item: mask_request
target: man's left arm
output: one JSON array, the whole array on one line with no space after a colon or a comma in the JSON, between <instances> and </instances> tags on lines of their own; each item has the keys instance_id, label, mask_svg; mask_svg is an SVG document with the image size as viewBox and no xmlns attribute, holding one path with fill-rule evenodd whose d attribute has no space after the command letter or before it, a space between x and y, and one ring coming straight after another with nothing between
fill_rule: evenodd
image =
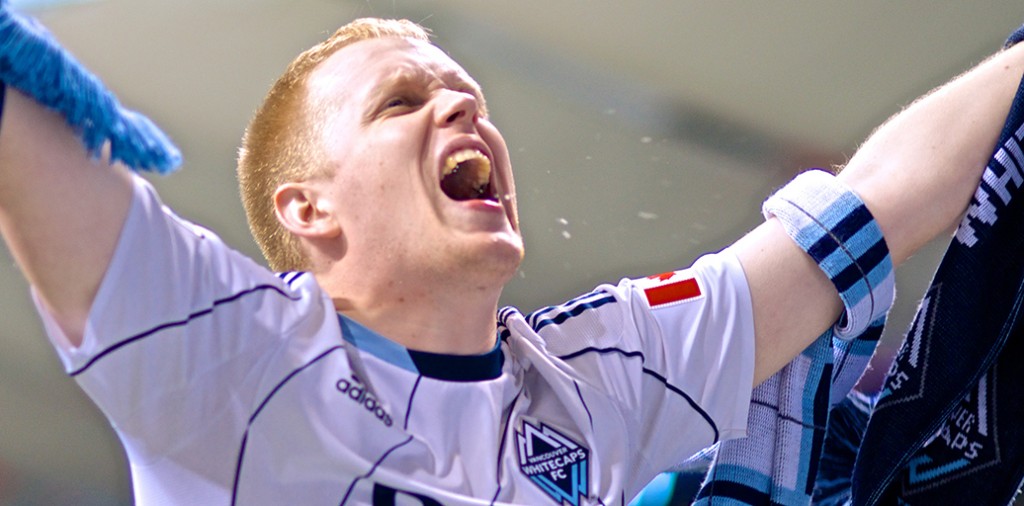
<instances>
[{"instance_id":1,"label":"man's left arm","mask_svg":"<svg viewBox=\"0 0 1024 506\"><path fill-rule=\"evenodd\" d=\"M1018 45L998 53L966 73L921 98L877 129L857 152L837 178L864 201L884 235L894 266L899 264L940 233L951 230L966 209L995 146L1024 71L1024 47ZM774 374L837 320L843 306L833 284L812 259L789 237L779 219L773 217L731 246L743 266L751 292L755 330L755 385Z\"/></svg>"}]
</instances>

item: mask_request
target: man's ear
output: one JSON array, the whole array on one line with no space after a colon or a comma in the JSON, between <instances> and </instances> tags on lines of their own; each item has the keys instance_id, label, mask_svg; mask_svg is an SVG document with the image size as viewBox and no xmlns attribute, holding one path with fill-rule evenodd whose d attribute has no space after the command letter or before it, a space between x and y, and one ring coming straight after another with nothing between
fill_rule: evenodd
<instances>
[{"instance_id":1,"label":"man's ear","mask_svg":"<svg viewBox=\"0 0 1024 506\"><path fill-rule=\"evenodd\" d=\"M275 212L282 226L296 236L312 239L324 239L338 236L341 232L340 226L332 208L317 188L302 182L289 182L279 186L273 196Z\"/></svg>"}]
</instances>

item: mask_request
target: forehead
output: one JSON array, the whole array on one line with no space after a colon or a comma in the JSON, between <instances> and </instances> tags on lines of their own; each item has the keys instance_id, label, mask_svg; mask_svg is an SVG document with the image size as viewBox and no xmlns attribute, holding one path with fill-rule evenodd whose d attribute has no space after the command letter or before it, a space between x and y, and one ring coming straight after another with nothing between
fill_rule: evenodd
<instances>
[{"instance_id":1,"label":"forehead","mask_svg":"<svg viewBox=\"0 0 1024 506\"><path fill-rule=\"evenodd\" d=\"M400 80L436 81L447 86L480 88L467 72L439 48L427 42L411 39L390 37L363 40L340 49L320 65L309 78L309 89L312 95L358 98L369 96L381 87Z\"/></svg>"}]
</instances>

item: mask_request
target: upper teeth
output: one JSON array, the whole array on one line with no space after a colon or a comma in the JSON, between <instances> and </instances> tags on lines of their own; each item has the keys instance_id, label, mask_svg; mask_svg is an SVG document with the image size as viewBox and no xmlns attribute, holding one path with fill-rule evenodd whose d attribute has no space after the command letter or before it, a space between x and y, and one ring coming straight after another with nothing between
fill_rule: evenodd
<instances>
[{"instance_id":1,"label":"upper teeth","mask_svg":"<svg viewBox=\"0 0 1024 506\"><path fill-rule=\"evenodd\" d=\"M445 176L453 172L459 164L474 159L476 167L475 174L479 187L485 184L489 181L491 167L489 159L480 151L475 149L463 149L453 153L447 157L442 176Z\"/></svg>"}]
</instances>

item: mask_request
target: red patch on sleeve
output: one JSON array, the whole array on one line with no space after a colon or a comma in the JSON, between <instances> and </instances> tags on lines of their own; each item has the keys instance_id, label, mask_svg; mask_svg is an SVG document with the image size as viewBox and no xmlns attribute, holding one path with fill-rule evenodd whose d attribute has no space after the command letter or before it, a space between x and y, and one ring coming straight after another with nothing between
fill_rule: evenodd
<instances>
[{"instance_id":1,"label":"red patch on sleeve","mask_svg":"<svg viewBox=\"0 0 1024 506\"><path fill-rule=\"evenodd\" d=\"M652 287L644 290L647 299L649 304L652 308L657 306L679 302L698 297L702 295L699 285L694 277L680 281Z\"/></svg>"}]
</instances>

